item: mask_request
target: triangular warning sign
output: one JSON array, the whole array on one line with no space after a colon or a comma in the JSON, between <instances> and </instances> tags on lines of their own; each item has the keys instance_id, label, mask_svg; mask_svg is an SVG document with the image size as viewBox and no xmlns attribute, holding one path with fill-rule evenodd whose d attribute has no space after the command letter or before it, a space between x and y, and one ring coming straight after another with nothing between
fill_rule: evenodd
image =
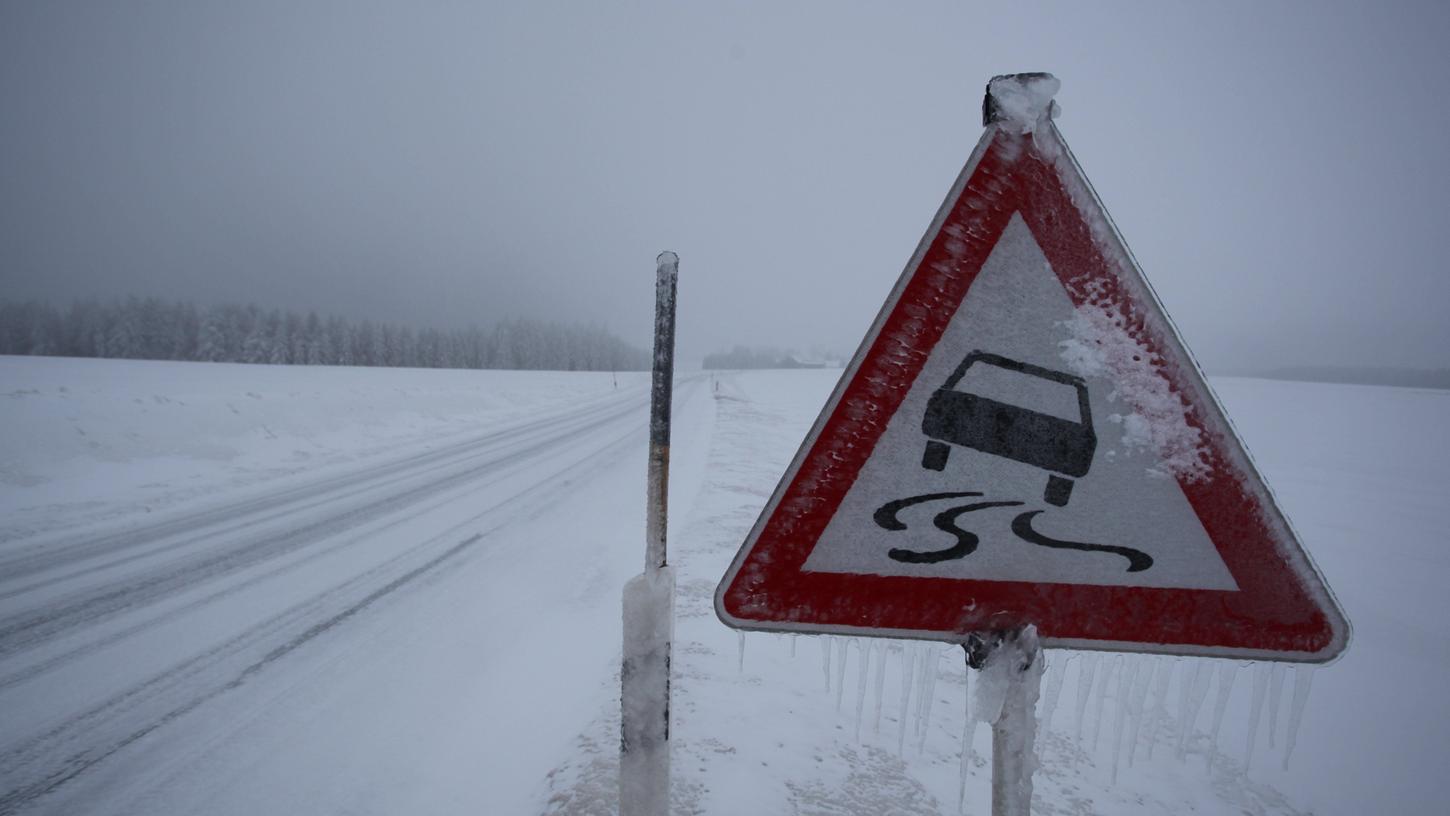
<instances>
[{"instance_id":1,"label":"triangular warning sign","mask_svg":"<svg viewBox=\"0 0 1450 816\"><path fill-rule=\"evenodd\" d=\"M1254 468L1225 416L1050 119L1050 99L1018 93L1016 111L998 112L719 587L715 604L722 621L738 628L961 640L967 634L1034 624L1048 646L1313 661L1330 660L1347 645L1348 624Z\"/></svg>"}]
</instances>

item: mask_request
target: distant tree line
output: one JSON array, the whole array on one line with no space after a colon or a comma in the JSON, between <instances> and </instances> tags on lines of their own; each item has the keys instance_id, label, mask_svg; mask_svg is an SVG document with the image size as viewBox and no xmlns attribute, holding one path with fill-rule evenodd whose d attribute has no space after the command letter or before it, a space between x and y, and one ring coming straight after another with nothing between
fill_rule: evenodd
<instances>
[{"instance_id":1,"label":"distant tree line","mask_svg":"<svg viewBox=\"0 0 1450 816\"><path fill-rule=\"evenodd\" d=\"M707 370L770 369L789 369L838 367L839 363L833 360L827 361L820 353L807 360L798 354L773 348L754 348L738 345L728 351L716 352L705 356L702 367Z\"/></svg>"},{"instance_id":2,"label":"distant tree line","mask_svg":"<svg viewBox=\"0 0 1450 816\"><path fill-rule=\"evenodd\" d=\"M0 354L282 364L494 369L570 370L641 370L649 367L649 353L629 345L600 326L513 319L485 329L477 326L456 330L421 329L369 321L232 304L200 308L188 302L132 297L109 302L81 299L65 310L44 302L0 300Z\"/></svg>"},{"instance_id":3,"label":"distant tree line","mask_svg":"<svg viewBox=\"0 0 1450 816\"><path fill-rule=\"evenodd\" d=\"M1298 381L1444 389L1450 389L1450 369L1423 369L1383 366L1302 365L1276 368L1260 374L1248 373L1247 376L1264 376L1274 379Z\"/></svg>"}]
</instances>

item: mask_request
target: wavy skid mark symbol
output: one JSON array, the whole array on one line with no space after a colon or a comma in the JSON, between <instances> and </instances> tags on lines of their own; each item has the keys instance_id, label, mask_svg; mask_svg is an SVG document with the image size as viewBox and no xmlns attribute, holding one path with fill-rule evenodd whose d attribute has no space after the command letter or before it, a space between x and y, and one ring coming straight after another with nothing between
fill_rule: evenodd
<instances>
[{"instance_id":1,"label":"wavy skid mark symbol","mask_svg":"<svg viewBox=\"0 0 1450 816\"><path fill-rule=\"evenodd\" d=\"M895 560L907 563L934 563L963 557L974 552L980 539L972 532L957 527L955 523L958 517L977 510L998 507L1021 506L1024 502L1016 501L987 501L967 504L942 511L934 519L934 526L943 531L954 535L957 539L957 544L944 550L920 552L897 548L892 548L887 555Z\"/></svg>"},{"instance_id":2,"label":"wavy skid mark symbol","mask_svg":"<svg viewBox=\"0 0 1450 816\"><path fill-rule=\"evenodd\" d=\"M956 522L962 515L982 509L1023 506L1024 502L1008 500L973 502L952 507L937 514L932 522L936 528L957 538L956 545L941 550L921 551L893 548L887 553L890 558L903 563L930 564L964 557L976 551L981 537L957 526ZM1025 542L1050 548L1113 554L1128 559L1128 572L1139 572L1150 568L1154 562L1150 555L1131 547L1059 540L1036 531L1032 526L1032 520L1045 511L1031 510L1020 514L1012 521L1011 531ZM939 500L982 497L982 492L969 491L925 494L891 501L881 506L872 516L877 526L890 531L908 530L908 525L897 517L901 511L915 505Z\"/></svg>"},{"instance_id":3,"label":"wavy skid mark symbol","mask_svg":"<svg viewBox=\"0 0 1450 816\"><path fill-rule=\"evenodd\" d=\"M1031 523L1033 518L1044 511L1034 510L1017 515L1012 524L1012 531L1020 538L1027 542L1051 548L1068 549L1089 552L1101 552L1115 554L1126 558L1129 563L1127 571L1131 573L1145 570L1153 565L1153 558L1146 553L1130 547L1075 542L1058 540L1044 535L1034 530Z\"/></svg>"},{"instance_id":4,"label":"wavy skid mark symbol","mask_svg":"<svg viewBox=\"0 0 1450 816\"><path fill-rule=\"evenodd\" d=\"M907 529L907 525L897 518L900 511L917 504L946 499L980 497L984 494L977 492L942 492L921 495L895 500L882 505L873 515L873 519L877 525L887 530L898 531Z\"/></svg>"}]
</instances>

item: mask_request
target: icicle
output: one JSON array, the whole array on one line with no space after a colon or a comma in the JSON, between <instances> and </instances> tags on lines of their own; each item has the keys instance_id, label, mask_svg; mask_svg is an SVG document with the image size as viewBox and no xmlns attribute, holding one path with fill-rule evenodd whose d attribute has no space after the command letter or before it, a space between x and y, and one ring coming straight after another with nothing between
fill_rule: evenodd
<instances>
[{"instance_id":1,"label":"icicle","mask_svg":"<svg viewBox=\"0 0 1450 816\"><path fill-rule=\"evenodd\" d=\"M885 672L890 650L890 644L882 644L881 653L877 666L875 681L875 695L876 701L875 705L873 733L879 735L883 705Z\"/></svg>"},{"instance_id":2,"label":"icicle","mask_svg":"<svg viewBox=\"0 0 1450 816\"><path fill-rule=\"evenodd\" d=\"M1237 674L1238 666L1232 662L1226 661L1219 664L1217 693L1213 717L1210 748L1207 753L1208 769L1212 769L1214 757L1218 749L1220 731L1227 706Z\"/></svg>"},{"instance_id":3,"label":"icicle","mask_svg":"<svg viewBox=\"0 0 1450 816\"><path fill-rule=\"evenodd\" d=\"M1205 660L1196 660L1191 683L1185 722L1181 725L1177 749L1177 754L1180 761L1185 760L1197 718L1207 694L1211 680L1212 668Z\"/></svg>"},{"instance_id":4,"label":"icicle","mask_svg":"<svg viewBox=\"0 0 1450 816\"><path fill-rule=\"evenodd\" d=\"M1139 659L1141 665L1137 679L1134 684L1130 701L1130 727L1128 751L1128 766L1132 767L1144 722L1150 713L1147 704L1148 697L1153 685L1154 677L1159 664L1155 658L1144 657Z\"/></svg>"},{"instance_id":5,"label":"icicle","mask_svg":"<svg viewBox=\"0 0 1450 816\"><path fill-rule=\"evenodd\" d=\"M868 669L873 648L872 642L864 639L860 644L860 663L858 681L858 693L856 705L855 739L859 744L866 693Z\"/></svg>"},{"instance_id":6,"label":"icicle","mask_svg":"<svg viewBox=\"0 0 1450 816\"><path fill-rule=\"evenodd\" d=\"M1313 670L1310 666L1299 665L1294 667L1294 685L1289 718L1285 739L1285 749L1282 766L1284 771L1288 771L1290 758L1297 741L1297 737L1312 682Z\"/></svg>"},{"instance_id":7,"label":"icicle","mask_svg":"<svg viewBox=\"0 0 1450 816\"><path fill-rule=\"evenodd\" d=\"M929 732L931 713L933 707L940 655L934 645L928 647L926 651L925 669L928 680L923 690L923 697L925 702L922 708L921 727L919 731L918 754L924 752L926 742Z\"/></svg>"},{"instance_id":8,"label":"icicle","mask_svg":"<svg viewBox=\"0 0 1450 816\"><path fill-rule=\"evenodd\" d=\"M1124 725L1129 709L1127 704L1138 673L1141 661L1133 660L1119 672L1118 681L1118 691L1116 701L1115 721L1112 752L1112 781L1116 785L1120 758Z\"/></svg>"},{"instance_id":9,"label":"icicle","mask_svg":"<svg viewBox=\"0 0 1450 816\"><path fill-rule=\"evenodd\" d=\"M1075 707L1075 740L1077 747L1081 750L1084 718L1094 679L1095 671L1099 661L1099 656L1094 653L1085 654L1079 664L1077 682L1077 693Z\"/></svg>"},{"instance_id":10,"label":"icicle","mask_svg":"<svg viewBox=\"0 0 1450 816\"><path fill-rule=\"evenodd\" d=\"M1268 684L1269 668L1268 664L1260 664L1255 674L1252 696L1249 727L1244 765L1245 775L1250 768L1264 700Z\"/></svg>"},{"instance_id":11,"label":"icicle","mask_svg":"<svg viewBox=\"0 0 1450 816\"><path fill-rule=\"evenodd\" d=\"M899 718L900 722L898 745L898 756L902 756L904 751L904 744L908 723L909 703L911 694L916 661L915 649L903 648L902 674L902 693Z\"/></svg>"},{"instance_id":12,"label":"icicle","mask_svg":"<svg viewBox=\"0 0 1450 816\"><path fill-rule=\"evenodd\" d=\"M914 737L921 733L923 712L926 696L925 692L927 683L926 648L919 647L916 653L915 684L914 693L915 701L912 707L912 727L911 732Z\"/></svg>"},{"instance_id":13,"label":"icicle","mask_svg":"<svg viewBox=\"0 0 1450 816\"><path fill-rule=\"evenodd\" d=\"M991 726L1000 716L1007 690L1006 675L1002 673L991 673L979 669L976 679L976 688L975 703L973 707L976 722Z\"/></svg>"},{"instance_id":14,"label":"icicle","mask_svg":"<svg viewBox=\"0 0 1450 816\"><path fill-rule=\"evenodd\" d=\"M935 663L936 654L933 645L927 644L922 647L920 655L919 677L917 683L917 703L915 707L915 714L913 734L919 736L926 730L926 720L931 698L931 687L934 676L931 670Z\"/></svg>"},{"instance_id":15,"label":"icicle","mask_svg":"<svg viewBox=\"0 0 1450 816\"><path fill-rule=\"evenodd\" d=\"M1274 749L1276 742L1276 735L1280 701L1282 696L1285 666L1280 663L1274 663L1271 668L1269 696L1268 700L1269 712L1268 747Z\"/></svg>"},{"instance_id":16,"label":"icicle","mask_svg":"<svg viewBox=\"0 0 1450 816\"><path fill-rule=\"evenodd\" d=\"M920 645L913 645L909 652L912 664L911 673L912 691L910 695L911 703L908 719L910 732L913 736L918 732L920 718L921 696L921 688L924 677L924 668L922 664Z\"/></svg>"},{"instance_id":17,"label":"icicle","mask_svg":"<svg viewBox=\"0 0 1450 816\"><path fill-rule=\"evenodd\" d=\"M823 674L825 686L825 690L829 693L831 686L831 678L830 674L831 660L831 637L819 637L822 650L823 670Z\"/></svg>"},{"instance_id":18,"label":"icicle","mask_svg":"<svg viewBox=\"0 0 1450 816\"><path fill-rule=\"evenodd\" d=\"M745 633L742 631L738 631L738 672L743 675L743 671L745 652Z\"/></svg>"},{"instance_id":19,"label":"icicle","mask_svg":"<svg viewBox=\"0 0 1450 816\"><path fill-rule=\"evenodd\" d=\"M849 650L850 641L845 638L839 638L837 645L837 661L835 678L836 686L836 711L840 712L844 693L844 679Z\"/></svg>"},{"instance_id":20,"label":"icicle","mask_svg":"<svg viewBox=\"0 0 1450 816\"><path fill-rule=\"evenodd\" d=\"M1175 747L1175 754L1181 761L1182 755L1177 752L1177 746L1181 743L1183 735L1187 728L1188 709L1191 692L1192 679L1191 675L1192 662L1180 660L1182 669L1179 673L1178 700L1178 707L1176 719L1177 735L1174 741Z\"/></svg>"},{"instance_id":21,"label":"icicle","mask_svg":"<svg viewBox=\"0 0 1450 816\"><path fill-rule=\"evenodd\" d=\"M958 813L964 813L965 790L969 771L969 765L975 728L975 723L971 712L972 689L971 678L972 670L966 666L964 661L964 720L959 771L959 786Z\"/></svg>"},{"instance_id":22,"label":"icicle","mask_svg":"<svg viewBox=\"0 0 1450 816\"><path fill-rule=\"evenodd\" d=\"M789 655L792 659L796 657L797 641L799 635L791 634L789 637L790 649L790 653Z\"/></svg>"},{"instance_id":23,"label":"icicle","mask_svg":"<svg viewBox=\"0 0 1450 816\"><path fill-rule=\"evenodd\" d=\"M1057 658L1047 662L1046 668L1047 672L1044 683L1043 704L1040 726L1045 731L1051 727L1063 683L1067 665L1070 655L1062 652ZM1047 661L1047 654L1044 650L1042 660Z\"/></svg>"},{"instance_id":24,"label":"icicle","mask_svg":"<svg viewBox=\"0 0 1450 816\"><path fill-rule=\"evenodd\" d=\"M1108 692L1108 686L1122 670L1124 659L1122 655L1118 655L1110 661L1099 685L1092 747L1092 752L1096 752L1100 740L1103 712Z\"/></svg>"},{"instance_id":25,"label":"icicle","mask_svg":"<svg viewBox=\"0 0 1450 816\"><path fill-rule=\"evenodd\" d=\"M1159 723L1167 716L1166 703L1176 663L1168 658L1159 658L1155 681L1154 702L1151 709L1153 725L1150 729L1150 734L1147 751L1147 759L1151 761L1156 741Z\"/></svg>"}]
</instances>

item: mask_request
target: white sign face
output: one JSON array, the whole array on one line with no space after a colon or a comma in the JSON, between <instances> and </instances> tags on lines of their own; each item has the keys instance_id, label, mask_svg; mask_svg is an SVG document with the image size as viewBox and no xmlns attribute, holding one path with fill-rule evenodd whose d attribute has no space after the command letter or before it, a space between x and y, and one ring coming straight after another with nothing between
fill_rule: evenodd
<instances>
[{"instance_id":1,"label":"white sign face","mask_svg":"<svg viewBox=\"0 0 1450 816\"><path fill-rule=\"evenodd\" d=\"M1172 466L1143 434L1139 419L1117 385L1073 360L1084 341L1081 316L1021 216L1014 215L906 396L802 567L814 572L1109 586L1237 590L1235 581L1181 489Z\"/></svg>"}]
</instances>

